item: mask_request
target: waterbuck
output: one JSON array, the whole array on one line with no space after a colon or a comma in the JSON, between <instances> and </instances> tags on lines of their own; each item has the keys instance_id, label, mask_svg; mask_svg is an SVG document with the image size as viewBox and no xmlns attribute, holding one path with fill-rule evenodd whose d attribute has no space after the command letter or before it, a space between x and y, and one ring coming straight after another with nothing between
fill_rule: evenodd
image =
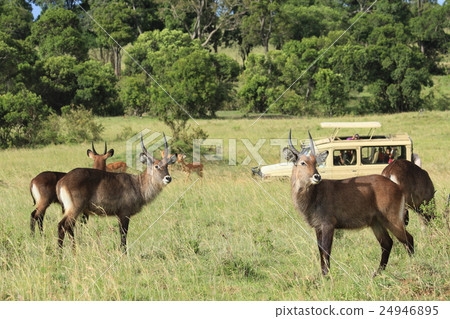
<instances>
[{"instance_id":1,"label":"waterbuck","mask_svg":"<svg viewBox=\"0 0 450 319\"><path fill-rule=\"evenodd\" d=\"M30 192L34 202L35 208L31 214L30 221L30 225L31 233L34 234L36 221L37 221L40 232L43 232L43 222L46 210L52 203L58 203L56 191L56 185L59 180L67 174L63 172L50 171L46 171L39 174L30 181ZM94 160L93 169L106 170L106 159L114 155L114 150L110 149L107 153L107 145L105 141L105 149L103 154L97 154L92 141L92 152L89 148L87 151L87 155Z\"/></svg>"},{"instance_id":2,"label":"waterbuck","mask_svg":"<svg viewBox=\"0 0 450 319\"><path fill-rule=\"evenodd\" d=\"M426 224L435 217L433 213L425 213L422 208L422 204L426 205L433 199L435 191L434 186L427 172L412 162L402 159L398 159L390 164L382 170L382 175L388 178L399 185L405 196L407 206L414 210L425 219ZM405 215L405 224L408 225L408 215L406 210Z\"/></svg>"},{"instance_id":3,"label":"waterbuck","mask_svg":"<svg viewBox=\"0 0 450 319\"><path fill-rule=\"evenodd\" d=\"M291 193L295 208L304 216L309 225L315 229L320 255L322 274L326 276L330 267L330 258L334 229L357 229L369 226L373 231L382 248L381 261L377 272L384 270L388 261L393 242L387 230L391 231L397 239L405 245L407 250L410 255L414 253L413 238L405 229L403 221L404 213L404 196L400 188L390 180L380 175L374 175L357 177L341 180L322 180L316 168L317 161L321 160L328 155L327 150L316 157L314 143L309 132L310 146L310 155L307 149L296 150L292 143L290 131L289 134L289 149L285 154L286 158L294 163L291 180Z\"/></svg>"},{"instance_id":4,"label":"waterbuck","mask_svg":"<svg viewBox=\"0 0 450 319\"><path fill-rule=\"evenodd\" d=\"M64 215L58 226L58 245L62 248L66 231L71 237L75 246L73 231L77 217L83 213L88 213L103 216L116 216L119 221L119 227L121 238L121 247L127 252L126 241L130 217L141 211L143 206L156 198L165 185L169 184L172 179L168 171L168 166L174 163L177 159L176 155L169 158L164 156L162 160L156 160L146 151L141 134L141 142L142 152L140 156L141 162L147 164L146 170L138 176L125 173L115 173L83 168L74 169L65 175L57 184L57 195L64 208ZM167 141L164 134L165 148L165 154L169 154Z\"/></svg>"}]
</instances>

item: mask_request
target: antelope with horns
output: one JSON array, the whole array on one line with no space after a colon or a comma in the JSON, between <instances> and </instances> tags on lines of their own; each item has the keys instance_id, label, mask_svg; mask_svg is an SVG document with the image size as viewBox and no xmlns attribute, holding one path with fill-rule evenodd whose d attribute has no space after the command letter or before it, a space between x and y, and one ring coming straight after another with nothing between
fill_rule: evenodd
<instances>
[{"instance_id":1,"label":"antelope with horns","mask_svg":"<svg viewBox=\"0 0 450 319\"><path fill-rule=\"evenodd\" d=\"M30 224L31 233L34 234L36 221L37 221L40 232L43 232L43 222L46 210L52 203L59 203L57 198L56 189L56 185L59 180L67 174L63 172L50 171L46 171L39 174L30 181L30 192L36 209L31 213ZM114 155L114 150L110 149L107 153L107 145L105 141L105 149L103 154L97 154L92 141L92 152L89 148L87 151L87 156L94 160L93 169L106 170L106 159Z\"/></svg>"},{"instance_id":2,"label":"antelope with horns","mask_svg":"<svg viewBox=\"0 0 450 319\"><path fill-rule=\"evenodd\" d=\"M426 205L433 199L435 191L434 186L427 172L415 164L402 158L391 163L382 171L382 175L388 178L399 185L405 196L407 206L414 210L425 219L427 224L435 217L433 213L428 214L424 213L421 207L422 204ZM405 215L405 224L408 225L408 215L406 210Z\"/></svg>"},{"instance_id":3,"label":"antelope with horns","mask_svg":"<svg viewBox=\"0 0 450 319\"><path fill-rule=\"evenodd\" d=\"M84 212L104 216L116 216L119 221L119 229L121 237L121 247L127 252L126 242L129 223L130 218L141 210L144 205L154 200L162 190L164 186L170 183L172 179L168 171L168 166L176 161L176 156L165 157L161 160L156 160L146 151L141 134L141 144L142 152L140 156L141 162L147 164L146 170L138 176L125 173L114 173L84 168L77 168L66 174L57 184L57 195L64 208L64 215L58 226L58 245L62 248L66 231L72 239L73 246L75 246L74 235L73 231L77 217ZM167 141L164 134L165 148L165 154L169 154Z\"/></svg>"},{"instance_id":4,"label":"antelope with horns","mask_svg":"<svg viewBox=\"0 0 450 319\"><path fill-rule=\"evenodd\" d=\"M404 197L400 188L393 182L381 175L374 175L357 177L341 180L322 180L316 168L316 161L321 161L328 155L327 151L316 156L314 143L308 131L311 151L308 156L308 149L296 150L292 143L290 131L289 134L289 147L285 154L286 158L291 160L294 164L291 180L291 193L295 208L304 216L309 225L315 229L320 256L322 274L326 276L330 267L330 258L334 229L357 229L370 226L380 244L382 251L381 261L377 273L385 269L388 261L393 242L387 230L391 231L397 239L405 245L407 250L410 255L414 253L413 238L405 229L403 221L404 215Z\"/></svg>"}]
</instances>

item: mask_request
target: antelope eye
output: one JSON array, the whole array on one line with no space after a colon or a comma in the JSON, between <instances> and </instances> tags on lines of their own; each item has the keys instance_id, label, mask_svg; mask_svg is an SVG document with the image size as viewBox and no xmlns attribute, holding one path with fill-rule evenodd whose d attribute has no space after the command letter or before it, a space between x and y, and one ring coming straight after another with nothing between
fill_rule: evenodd
<instances>
[{"instance_id":1,"label":"antelope eye","mask_svg":"<svg viewBox=\"0 0 450 319\"><path fill-rule=\"evenodd\" d=\"M155 165L155 168L159 170L160 168L160 166L159 165Z\"/></svg>"},{"instance_id":2,"label":"antelope eye","mask_svg":"<svg viewBox=\"0 0 450 319\"><path fill-rule=\"evenodd\" d=\"M301 166L306 166L307 165L306 162L302 161L300 163Z\"/></svg>"}]
</instances>

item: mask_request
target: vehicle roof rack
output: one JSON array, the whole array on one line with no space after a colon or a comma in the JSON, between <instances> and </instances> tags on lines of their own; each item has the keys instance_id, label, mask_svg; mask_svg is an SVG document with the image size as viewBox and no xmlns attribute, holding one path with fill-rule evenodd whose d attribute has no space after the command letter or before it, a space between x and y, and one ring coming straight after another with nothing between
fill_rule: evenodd
<instances>
[{"instance_id":1,"label":"vehicle roof rack","mask_svg":"<svg viewBox=\"0 0 450 319\"><path fill-rule=\"evenodd\" d=\"M370 140L372 138L376 128L382 127L380 122L322 122L321 125L322 128L334 128L334 131L331 137L332 141L336 138L338 133L340 129L345 128L368 128L369 130L368 135Z\"/></svg>"}]
</instances>

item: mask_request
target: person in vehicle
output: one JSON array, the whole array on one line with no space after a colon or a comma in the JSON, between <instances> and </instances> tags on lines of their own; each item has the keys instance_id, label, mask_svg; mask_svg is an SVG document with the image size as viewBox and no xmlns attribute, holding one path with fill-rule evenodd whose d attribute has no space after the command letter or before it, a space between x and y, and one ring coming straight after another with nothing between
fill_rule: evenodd
<instances>
[{"instance_id":1,"label":"person in vehicle","mask_svg":"<svg viewBox=\"0 0 450 319\"><path fill-rule=\"evenodd\" d=\"M377 163L384 163L385 158L385 154L383 148L381 147L379 147L378 152L378 158Z\"/></svg>"},{"instance_id":2,"label":"person in vehicle","mask_svg":"<svg viewBox=\"0 0 450 319\"><path fill-rule=\"evenodd\" d=\"M392 157L393 156L391 147L387 147L386 150L386 152L384 156L384 163L390 163L390 161Z\"/></svg>"},{"instance_id":3,"label":"person in vehicle","mask_svg":"<svg viewBox=\"0 0 450 319\"><path fill-rule=\"evenodd\" d=\"M354 163L354 150L342 150L340 151L339 160L339 165L353 165Z\"/></svg>"},{"instance_id":4,"label":"person in vehicle","mask_svg":"<svg viewBox=\"0 0 450 319\"><path fill-rule=\"evenodd\" d=\"M355 134L351 137L348 137L347 140L359 140L360 139L359 134Z\"/></svg>"}]
</instances>

